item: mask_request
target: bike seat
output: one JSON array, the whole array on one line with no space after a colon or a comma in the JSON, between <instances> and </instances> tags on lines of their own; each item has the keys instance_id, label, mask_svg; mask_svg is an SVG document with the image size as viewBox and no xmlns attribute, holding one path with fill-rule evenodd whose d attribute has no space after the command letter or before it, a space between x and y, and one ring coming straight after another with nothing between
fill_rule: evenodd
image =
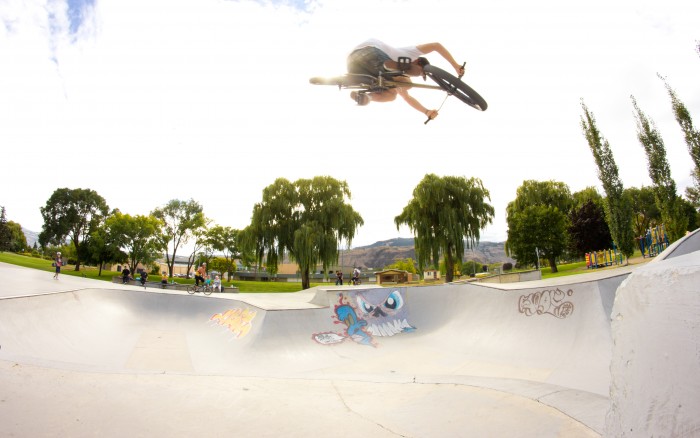
<instances>
[{"instance_id":1,"label":"bike seat","mask_svg":"<svg viewBox=\"0 0 700 438\"><path fill-rule=\"evenodd\" d=\"M410 58L406 57L399 57L399 61L388 60L383 63L383 67L390 73L395 74L404 74L410 76L418 76L422 75L422 68L417 65L412 63Z\"/></svg>"}]
</instances>

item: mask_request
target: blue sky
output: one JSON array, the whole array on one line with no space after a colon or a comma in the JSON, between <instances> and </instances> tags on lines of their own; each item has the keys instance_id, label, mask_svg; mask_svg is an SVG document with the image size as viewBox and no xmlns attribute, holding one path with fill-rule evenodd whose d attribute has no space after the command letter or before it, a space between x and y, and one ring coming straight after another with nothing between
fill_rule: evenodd
<instances>
[{"instance_id":1,"label":"blue sky","mask_svg":"<svg viewBox=\"0 0 700 438\"><path fill-rule=\"evenodd\" d=\"M580 128L582 97L614 152L625 187L649 185L645 156L637 138L630 94L658 127L665 142L672 174L681 193L690 182L691 161L658 72L666 77L700 126L700 57L694 48L700 37L700 6L697 2L608 1L594 0L575 6L550 0L525 3L509 0L486 2L447 0L276 1L105 0L91 1L4 0L0 6L0 142L22 165L5 160L0 177L0 205L6 206L8 218L32 230L41 231L40 208L57 187L93 188L113 207L130 214L146 214L171 199L196 199L215 223L240 228L248 224L254 203L260 201L262 190L279 176L292 180L326 174L349 182L353 205L366 220L353 245L411 235L408 229L397 230L393 221L410 199L412 190L427 173L481 178L497 213L493 224L483 231L481 240L506 240L505 207L525 179L566 182L573 192L592 185L600 190L595 165ZM458 60L468 62L464 79L489 101L489 110L481 113L449 98L435 121L423 126L423 116L400 101L359 108L337 89L309 85L308 77L343 74L346 54L353 46L371 36L398 46L441 41ZM438 108L444 97L432 92L414 92L427 107ZM433 64L449 69L439 56L429 55Z\"/></svg>"}]
</instances>

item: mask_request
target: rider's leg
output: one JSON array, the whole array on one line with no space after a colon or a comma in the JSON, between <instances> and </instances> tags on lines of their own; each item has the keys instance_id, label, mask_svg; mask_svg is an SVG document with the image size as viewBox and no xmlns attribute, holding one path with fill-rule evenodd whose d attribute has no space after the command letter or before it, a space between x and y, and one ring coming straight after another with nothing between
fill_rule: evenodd
<instances>
[{"instance_id":1,"label":"rider's leg","mask_svg":"<svg viewBox=\"0 0 700 438\"><path fill-rule=\"evenodd\" d=\"M350 94L351 99L361 106L366 105L373 101L376 102L388 102L392 101L396 99L397 93L395 89L389 89L381 92L363 93L359 93L356 91L352 91Z\"/></svg>"}]
</instances>

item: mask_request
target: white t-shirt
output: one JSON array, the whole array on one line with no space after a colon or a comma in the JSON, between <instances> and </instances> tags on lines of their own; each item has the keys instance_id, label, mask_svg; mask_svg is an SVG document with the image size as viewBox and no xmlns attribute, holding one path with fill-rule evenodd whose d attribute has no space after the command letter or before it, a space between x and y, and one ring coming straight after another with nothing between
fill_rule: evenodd
<instances>
[{"instance_id":1,"label":"white t-shirt","mask_svg":"<svg viewBox=\"0 0 700 438\"><path fill-rule=\"evenodd\" d=\"M416 46L411 46L395 48L379 40L373 38L368 40L367 40L355 47L352 51L354 51L366 47L375 47L388 55L393 61L398 61L399 57L409 57L412 61L425 54L419 50Z\"/></svg>"}]
</instances>

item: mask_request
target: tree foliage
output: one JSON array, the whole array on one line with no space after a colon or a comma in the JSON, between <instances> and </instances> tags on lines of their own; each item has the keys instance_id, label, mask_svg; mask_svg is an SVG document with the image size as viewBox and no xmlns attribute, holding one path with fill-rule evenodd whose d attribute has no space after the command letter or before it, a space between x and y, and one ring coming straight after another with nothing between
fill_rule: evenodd
<instances>
[{"instance_id":1,"label":"tree foliage","mask_svg":"<svg viewBox=\"0 0 700 438\"><path fill-rule=\"evenodd\" d=\"M508 234L506 248L509 254L513 255L520 265L533 263L537 263L538 256L547 259L553 272L557 272L556 259L562 255L567 245L568 213L572 204L572 197L568 186L562 182L550 181L543 182L531 180L527 180L516 190L516 199L508 204L506 210L507 214Z\"/></svg>"},{"instance_id":2,"label":"tree foliage","mask_svg":"<svg viewBox=\"0 0 700 438\"><path fill-rule=\"evenodd\" d=\"M643 186L640 188L632 187L625 190L625 194L630 199L633 217L633 230L635 236L644 236L649 228L661 223L661 215L656 203L653 188Z\"/></svg>"},{"instance_id":3,"label":"tree foliage","mask_svg":"<svg viewBox=\"0 0 700 438\"><path fill-rule=\"evenodd\" d=\"M415 235L415 248L420 270L429 265L439 269L440 256L444 257L446 268L446 282L452 282L454 275L454 266L457 261L461 263L465 249L474 247L479 242L481 230L494 219L494 208L484 200L490 199L490 194L480 179L450 176L440 177L434 174L427 174L413 190L413 197L401 214L395 217L395 223L398 229L402 224L407 225Z\"/></svg>"},{"instance_id":4,"label":"tree foliage","mask_svg":"<svg viewBox=\"0 0 700 438\"><path fill-rule=\"evenodd\" d=\"M655 125L638 106L636 99L631 97L635 111L635 115L637 123L637 136L647 155L649 175L652 181L657 205L661 213L662 219L671 241L675 241L684 235L687 230L688 221L676 191L676 185L671 176L670 167L667 160L664 143Z\"/></svg>"},{"instance_id":5,"label":"tree foliage","mask_svg":"<svg viewBox=\"0 0 700 438\"><path fill-rule=\"evenodd\" d=\"M10 250L11 234L6 216L6 210L4 206L0 206L0 251L6 251Z\"/></svg>"},{"instance_id":6,"label":"tree foliage","mask_svg":"<svg viewBox=\"0 0 700 438\"><path fill-rule=\"evenodd\" d=\"M236 267L235 260L242 258L242 251L238 242L239 231L230 227L215 225L207 231L207 238L212 249L223 255L219 268L222 272L226 272L230 282Z\"/></svg>"},{"instance_id":7,"label":"tree foliage","mask_svg":"<svg viewBox=\"0 0 700 438\"><path fill-rule=\"evenodd\" d=\"M75 270L79 272L81 260L87 257L89 237L92 232L100 226L109 211L106 201L96 192L90 189L75 189L61 188L54 191L44 207L40 208L44 223L39 236L39 241L42 247L52 244L61 245L65 243L66 239L70 239L76 251L76 257Z\"/></svg>"},{"instance_id":8,"label":"tree foliage","mask_svg":"<svg viewBox=\"0 0 700 438\"><path fill-rule=\"evenodd\" d=\"M628 258L633 254L635 247L634 236L632 228L632 213L629 198L625 196L624 189L614 157L608 141L603 138L596 125L595 119L582 100L581 104L585 114L581 118L582 130L590 148L598 169L598 176L606 195L604 203L605 216L613 240L620 251Z\"/></svg>"},{"instance_id":9,"label":"tree foliage","mask_svg":"<svg viewBox=\"0 0 700 438\"><path fill-rule=\"evenodd\" d=\"M169 201L166 205L155 209L151 214L162 221L162 245L165 251L166 263L168 267L168 275L172 278L176 254L180 245L188 243L194 232L206 225L206 220L204 215L202 206L192 199L185 201L174 199Z\"/></svg>"},{"instance_id":10,"label":"tree foliage","mask_svg":"<svg viewBox=\"0 0 700 438\"><path fill-rule=\"evenodd\" d=\"M20 224L12 221L7 221L7 228L9 231L10 237L9 250L13 252L22 252L27 251L28 247L26 237L24 233Z\"/></svg>"},{"instance_id":11,"label":"tree foliage","mask_svg":"<svg viewBox=\"0 0 700 438\"><path fill-rule=\"evenodd\" d=\"M572 208L569 214L570 225L568 231L570 247L571 251L577 256L581 256L587 252L609 249L613 241L605 217L604 209L602 203L597 203L590 199L579 207Z\"/></svg>"},{"instance_id":12,"label":"tree foliage","mask_svg":"<svg viewBox=\"0 0 700 438\"><path fill-rule=\"evenodd\" d=\"M124 250L128 256L128 263L134 273L139 263L145 267L155 260L163 249L160 237L162 222L158 219L152 216L122 214L121 212L115 211L105 222L105 229L114 243Z\"/></svg>"},{"instance_id":13,"label":"tree foliage","mask_svg":"<svg viewBox=\"0 0 700 438\"><path fill-rule=\"evenodd\" d=\"M120 250L118 244L107 231L104 225L94 230L91 235L88 246L89 250L89 258L90 262L94 262L99 268L99 275L102 274L103 265L110 262L123 263L127 261L127 254Z\"/></svg>"},{"instance_id":14,"label":"tree foliage","mask_svg":"<svg viewBox=\"0 0 700 438\"><path fill-rule=\"evenodd\" d=\"M310 288L310 272L321 262L325 272L329 266L337 263L340 243L344 238L349 244L355 235L356 229L364 223L361 217L349 204L351 193L346 181L339 181L327 176L318 176L311 179L299 179L293 183L283 178L279 178L272 184L264 189L262 201L254 206L251 224L244 230L244 248L254 245L256 257L260 264L264 259L269 271L275 274L286 253L299 265L302 279L302 289Z\"/></svg>"},{"instance_id":15,"label":"tree foliage","mask_svg":"<svg viewBox=\"0 0 700 438\"><path fill-rule=\"evenodd\" d=\"M676 93L664 78L658 75L663 80L671 100L672 108L675 118L683 132L685 141L694 166L691 171L691 175L693 182L693 186L686 188L686 196L692 203L696 209L700 209L700 131L694 127L690 113L682 101L678 98Z\"/></svg>"},{"instance_id":16,"label":"tree foliage","mask_svg":"<svg viewBox=\"0 0 700 438\"><path fill-rule=\"evenodd\" d=\"M403 259L398 259L394 261L395 262L383 268L385 269L394 269L406 271L415 274L417 273L416 262L411 258L407 258Z\"/></svg>"}]
</instances>

